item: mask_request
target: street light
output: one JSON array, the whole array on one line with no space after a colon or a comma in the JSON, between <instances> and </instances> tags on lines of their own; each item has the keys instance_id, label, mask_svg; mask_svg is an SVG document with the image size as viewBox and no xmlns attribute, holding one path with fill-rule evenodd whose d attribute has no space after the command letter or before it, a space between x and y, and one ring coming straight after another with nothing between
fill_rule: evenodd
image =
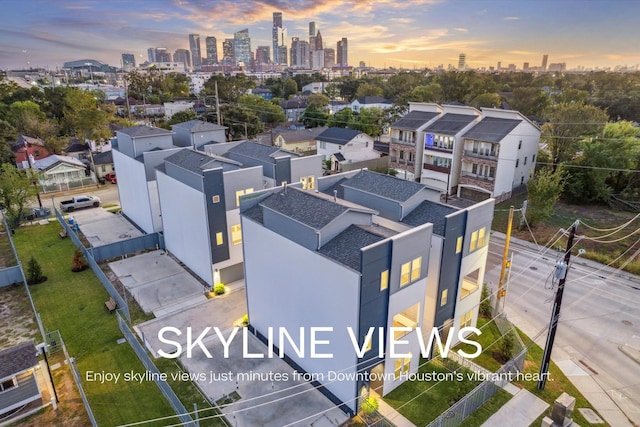
<instances>
[{"instance_id":1,"label":"street light","mask_svg":"<svg viewBox=\"0 0 640 427\"><path fill-rule=\"evenodd\" d=\"M90 72L91 83L93 84L94 83L93 80L92 67L92 63L84 63L85 66L89 66Z\"/></svg>"}]
</instances>

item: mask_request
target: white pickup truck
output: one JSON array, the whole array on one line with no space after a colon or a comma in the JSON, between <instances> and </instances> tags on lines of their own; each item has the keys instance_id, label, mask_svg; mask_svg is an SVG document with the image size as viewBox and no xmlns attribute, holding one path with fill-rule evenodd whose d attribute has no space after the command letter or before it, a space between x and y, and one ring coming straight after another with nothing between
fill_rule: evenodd
<instances>
[{"instance_id":1,"label":"white pickup truck","mask_svg":"<svg viewBox=\"0 0 640 427\"><path fill-rule=\"evenodd\" d=\"M60 202L60 209L64 212L71 212L77 209L89 207L96 207L100 206L100 200L98 197L90 196L74 196L73 199L67 200Z\"/></svg>"}]
</instances>

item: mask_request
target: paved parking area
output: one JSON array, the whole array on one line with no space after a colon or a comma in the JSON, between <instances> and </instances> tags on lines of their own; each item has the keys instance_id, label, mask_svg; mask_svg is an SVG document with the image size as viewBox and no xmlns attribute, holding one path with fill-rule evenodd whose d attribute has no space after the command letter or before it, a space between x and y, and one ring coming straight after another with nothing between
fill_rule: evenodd
<instances>
[{"instance_id":1,"label":"paved parking area","mask_svg":"<svg viewBox=\"0 0 640 427\"><path fill-rule=\"evenodd\" d=\"M203 342L213 357L209 359L198 347L190 359L183 355L180 360L191 373L206 373L207 380L197 382L201 389L213 402L235 391L241 396L240 400L221 409L231 424L236 427L271 427L294 426L328 427L340 425L349 418L328 399L308 383L293 378L293 369L284 361L278 358L251 359L243 357L243 340L240 331L230 344L229 359L222 358L223 347L213 332ZM248 353L266 353L268 348L253 335L248 334ZM228 381L220 375L224 373L232 373ZM238 374L251 375L252 379L240 378ZM269 380L278 376L280 380Z\"/></svg>"},{"instance_id":2,"label":"paved parking area","mask_svg":"<svg viewBox=\"0 0 640 427\"><path fill-rule=\"evenodd\" d=\"M207 301L204 293L205 289L202 284L187 272L174 260L163 251L152 251L107 264L122 283L133 296L144 311L148 313L152 312L158 317L164 314Z\"/></svg>"},{"instance_id":3,"label":"paved parking area","mask_svg":"<svg viewBox=\"0 0 640 427\"><path fill-rule=\"evenodd\" d=\"M134 237L141 236L143 233L130 223L126 218L121 215L111 213L102 208L86 208L88 209L79 210L65 215L66 218L73 217L79 225L81 231L92 246L96 247L128 239Z\"/></svg>"}]
</instances>

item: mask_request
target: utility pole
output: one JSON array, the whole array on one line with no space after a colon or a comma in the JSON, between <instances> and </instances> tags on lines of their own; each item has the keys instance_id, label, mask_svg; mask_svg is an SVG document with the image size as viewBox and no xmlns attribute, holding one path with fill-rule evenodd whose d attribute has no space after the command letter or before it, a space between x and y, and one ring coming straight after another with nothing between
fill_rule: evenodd
<instances>
[{"instance_id":1,"label":"utility pole","mask_svg":"<svg viewBox=\"0 0 640 427\"><path fill-rule=\"evenodd\" d=\"M511 233L512 233L512 226L514 211L514 206L510 206L509 215L505 240L501 268L498 285L497 296L496 311L500 311L500 303L502 299L506 296L506 289L504 289L505 274L507 268L510 264L508 257Z\"/></svg>"},{"instance_id":2,"label":"utility pole","mask_svg":"<svg viewBox=\"0 0 640 427\"><path fill-rule=\"evenodd\" d=\"M564 287L568 270L572 249L577 227L579 222L577 219L572 225L570 230L565 253L563 266L560 272L555 272L558 276L559 280L554 303L544 352L540 370L540 378L537 387L540 391L544 389L547 379L551 354L555 337L563 295Z\"/></svg>"},{"instance_id":3,"label":"utility pole","mask_svg":"<svg viewBox=\"0 0 640 427\"><path fill-rule=\"evenodd\" d=\"M24 144L25 150L26 155L29 167L29 174L31 175L32 179L32 184L36 190L36 194L40 210L43 207L38 186L35 179L33 178L35 173L31 159L29 149L29 143L25 140Z\"/></svg>"},{"instance_id":4,"label":"utility pole","mask_svg":"<svg viewBox=\"0 0 640 427\"><path fill-rule=\"evenodd\" d=\"M220 127L221 123L220 110L219 102L218 87L217 80L214 81L215 87L215 92L216 98L215 96L216 102L216 111L217 123Z\"/></svg>"}]
</instances>

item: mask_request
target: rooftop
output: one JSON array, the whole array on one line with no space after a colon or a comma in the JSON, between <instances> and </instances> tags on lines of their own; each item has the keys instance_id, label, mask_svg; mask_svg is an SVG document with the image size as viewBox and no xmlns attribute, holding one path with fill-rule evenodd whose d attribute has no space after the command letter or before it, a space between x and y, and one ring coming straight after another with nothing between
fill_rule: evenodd
<instances>
[{"instance_id":1,"label":"rooftop","mask_svg":"<svg viewBox=\"0 0 640 427\"><path fill-rule=\"evenodd\" d=\"M523 121L519 120L499 118L493 117L485 117L478 123L462 136L465 138L497 143L501 141L506 136L517 126Z\"/></svg>"},{"instance_id":2,"label":"rooftop","mask_svg":"<svg viewBox=\"0 0 640 427\"><path fill-rule=\"evenodd\" d=\"M360 270L360 250L365 247L383 240L396 234L394 231L377 225L368 226L358 225L350 225L349 227L321 247L318 252L342 264L355 270Z\"/></svg>"},{"instance_id":3,"label":"rooftop","mask_svg":"<svg viewBox=\"0 0 640 427\"><path fill-rule=\"evenodd\" d=\"M433 233L442 236L444 235L445 216L457 211L457 209L449 206L429 201L423 201L411 212L407 215L405 217L401 222L413 227L416 227L428 223L433 223Z\"/></svg>"},{"instance_id":4,"label":"rooftop","mask_svg":"<svg viewBox=\"0 0 640 427\"><path fill-rule=\"evenodd\" d=\"M363 96L365 97L361 97L356 100L359 104L371 104L390 103L388 102L390 101L385 98L378 96Z\"/></svg>"},{"instance_id":5,"label":"rooftop","mask_svg":"<svg viewBox=\"0 0 640 427\"><path fill-rule=\"evenodd\" d=\"M448 135L454 136L470 123L475 120L478 116L472 115L459 114L447 113L438 119L424 130L425 132Z\"/></svg>"},{"instance_id":6,"label":"rooftop","mask_svg":"<svg viewBox=\"0 0 640 427\"><path fill-rule=\"evenodd\" d=\"M203 132L228 129L225 127L217 124L204 121L200 120L190 120L192 121L184 122L172 125L172 129L178 128L187 130L193 133L196 132Z\"/></svg>"},{"instance_id":7,"label":"rooftop","mask_svg":"<svg viewBox=\"0 0 640 427\"><path fill-rule=\"evenodd\" d=\"M164 161L175 165L195 173L200 174L204 170L210 169L221 166L221 162L203 153L189 149L183 149L169 156Z\"/></svg>"},{"instance_id":8,"label":"rooftop","mask_svg":"<svg viewBox=\"0 0 640 427\"><path fill-rule=\"evenodd\" d=\"M341 185L346 188L351 188L383 197L399 202L404 202L420 191L427 187L423 185L412 181L405 180L388 175L372 172L367 170L363 170L352 177L344 181Z\"/></svg>"},{"instance_id":9,"label":"rooftop","mask_svg":"<svg viewBox=\"0 0 640 427\"><path fill-rule=\"evenodd\" d=\"M17 345L0 351L0 380L11 376L16 373L26 370L35 366L38 361L36 346L28 340Z\"/></svg>"},{"instance_id":10,"label":"rooftop","mask_svg":"<svg viewBox=\"0 0 640 427\"><path fill-rule=\"evenodd\" d=\"M290 156L299 157L299 155L291 152L281 150L280 148L247 141L244 141L230 149L225 154L226 157L229 153L236 154L255 159L265 161L270 163L274 163L276 157L283 156Z\"/></svg>"},{"instance_id":11,"label":"rooftop","mask_svg":"<svg viewBox=\"0 0 640 427\"><path fill-rule=\"evenodd\" d=\"M93 155L93 163L97 165L108 164L114 163L113 162L113 154L111 150L101 152Z\"/></svg>"},{"instance_id":12,"label":"rooftop","mask_svg":"<svg viewBox=\"0 0 640 427\"><path fill-rule=\"evenodd\" d=\"M42 171L49 169L56 165L60 163L65 163L70 164L74 166L84 168L85 166L81 161L73 157L54 154L50 156L40 159L34 161L33 164L34 169Z\"/></svg>"},{"instance_id":13,"label":"rooftop","mask_svg":"<svg viewBox=\"0 0 640 427\"><path fill-rule=\"evenodd\" d=\"M336 144L340 145L344 145L353 139L357 136L362 133L361 131L345 128L334 127L330 127L325 130L317 136L317 140Z\"/></svg>"},{"instance_id":14,"label":"rooftop","mask_svg":"<svg viewBox=\"0 0 640 427\"><path fill-rule=\"evenodd\" d=\"M326 127L316 127L318 128L304 129L286 130L278 131L276 134L281 136L287 143L292 143L311 140L315 140L317 136L327 129Z\"/></svg>"},{"instance_id":15,"label":"rooftop","mask_svg":"<svg viewBox=\"0 0 640 427\"><path fill-rule=\"evenodd\" d=\"M118 130L115 132L122 133L128 135L133 138L140 137L145 137L165 135L172 135L173 132L160 128L148 126L140 125L138 126L129 127Z\"/></svg>"},{"instance_id":16,"label":"rooftop","mask_svg":"<svg viewBox=\"0 0 640 427\"><path fill-rule=\"evenodd\" d=\"M411 111L403 117L391 125L391 128L398 129L414 130L415 131L438 115L439 113L434 112L416 111Z\"/></svg>"}]
</instances>

